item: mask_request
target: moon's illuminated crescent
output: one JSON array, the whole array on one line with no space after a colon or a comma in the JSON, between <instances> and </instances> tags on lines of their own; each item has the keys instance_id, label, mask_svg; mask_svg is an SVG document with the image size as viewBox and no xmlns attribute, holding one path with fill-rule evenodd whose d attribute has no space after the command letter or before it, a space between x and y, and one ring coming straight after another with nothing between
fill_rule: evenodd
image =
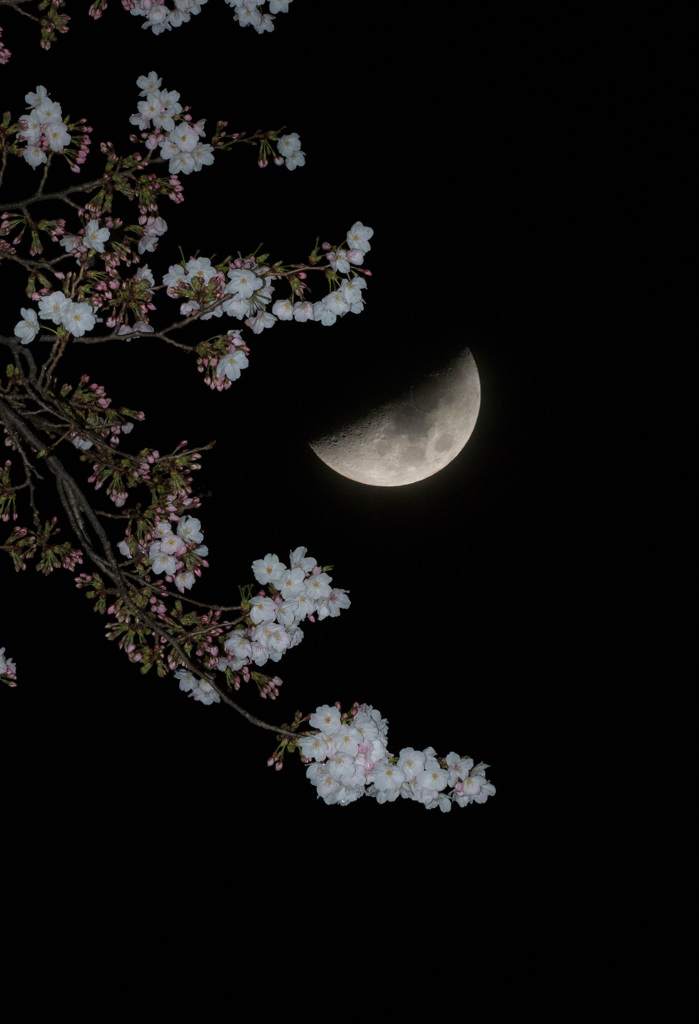
<instances>
[{"instance_id":1,"label":"moon's illuminated crescent","mask_svg":"<svg viewBox=\"0 0 699 1024\"><path fill-rule=\"evenodd\" d=\"M410 484L433 475L452 461L466 445L473 431L480 407L480 379L472 353L467 347L444 367L431 373L401 396L382 405L368 414L326 435L313 439L310 443L311 448L326 465L347 478L364 484L386 487Z\"/></svg>"}]
</instances>

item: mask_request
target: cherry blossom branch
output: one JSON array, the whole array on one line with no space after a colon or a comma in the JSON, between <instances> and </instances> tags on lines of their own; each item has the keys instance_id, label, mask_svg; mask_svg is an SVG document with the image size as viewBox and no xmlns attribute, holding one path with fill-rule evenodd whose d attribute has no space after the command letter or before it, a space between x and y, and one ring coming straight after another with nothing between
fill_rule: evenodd
<instances>
[{"instance_id":1,"label":"cherry blossom branch","mask_svg":"<svg viewBox=\"0 0 699 1024\"><path fill-rule=\"evenodd\" d=\"M181 645L151 614L133 602L129 587L125 584L122 572L115 559L110 542L90 504L72 476L68 472L56 455L47 455L45 461L56 481L58 495L70 523L85 552L93 563L113 582L124 604L133 615L173 649L181 663L194 675L214 688L222 700L253 724L288 738L297 738L295 732L264 721L246 710L230 697L211 674L204 670L190 658ZM5 423L37 452L44 450L43 442L14 410L0 397L0 415ZM93 530L100 543L102 554L94 550L88 528Z\"/></svg>"},{"instance_id":2,"label":"cherry blossom branch","mask_svg":"<svg viewBox=\"0 0 699 1024\"><path fill-rule=\"evenodd\" d=\"M7 202L0 204L0 213L17 209L24 210L35 203L47 201L62 201L69 202L69 197L77 194L93 192L105 186L114 174L118 174L126 180L135 182L140 174L152 166L159 166L169 162L163 158L151 155L144 158L132 169L123 169L124 157L111 170L109 175L105 172L101 177L48 193L43 193L41 189L24 199ZM264 142L277 135L282 129L272 131L258 129L250 135L244 132L226 138L226 142L218 141L214 148L221 150L229 150L234 144L243 143L253 145L259 141ZM83 207L70 203L77 210ZM48 170L48 159L44 174L44 178Z\"/></svg>"},{"instance_id":3,"label":"cherry blossom branch","mask_svg":"<svg viewBox=\"0 0 699 1024\"><path fill-rule=\"evenodd\" d=\"M225 138L221 121L212 145L202 143L203 121L195 125L153 72L137 80L143 98L133 119L150 151L161 145L161 156L117 158L110 143L102 146L108 160L101 180L51 195L42 195L51 155L44 153L50 137L61 152L71 132L43 87L26 97L33 110L20 134L34 140L28 163L47 163L36 195L22 204L6 205L1 234L19 229L19 237L0 249L11 256L29 226L33 256L41 251L40 232L65 245L78 267L65 274L53 262L16 259L31 275L26 294L39 306L24 309L13 339L3 339L15 358L0 400L0 416L24 465L24 483L13 487L6 468L0 477L0 508L14 507L15 492L27 486L35 521L33 535L22 529L4 546L22 569L22 549L42 551L41 571L51 571L58 556L50 541L55 521L41 526L34 496L33 478L41 478L29 455L42 460L52 475L61 507L82 550L61 553L62 565L71 568L85 556L100 573L81 573L74 582L95 600L95 609L112 617L106 632L145 672L155 664L159 675L173 671L183 689L206 704L222 700L254 725L277 734L279 745L269 763L279 768L286 750L300 749L309 777L326 803L349 804L366 792L382 803L403 796L443 810L487 799L495 790L484 776L486 766L454 753L438 759L431 748L388 753L386 722L368 705L356 705L348 716L326 705L282 728L262 720L234 701L228 691L252 679L263 696L277 696L280 680L254 671L301 641L300 621L336 615L350 604L345 591L330 588L331 576L300 548L290 554L290 569L271 553L251 564L256 581L269 589L241 588L241 605L211 605L184 595L207 562L199 520L184 512L200 507L188 474L204 448L182 451L185 441L166 457L145 448L139 455L117 454L113 447L143 414L124 409L108 410L111 399L84 374L78 386L58 386L53 373L69 345L151 336L196 355L207 385L221 391L237 379L250 351L239 329L222 331L193 346L177 342L170 334L201 321L227 314L257 333L281 320L314 320L326 327L348 312L361 312L368 271L361 266L373 231L357 220L339 246L317 242L306 263L285 264L258 253L215 263L199 255L171 266L158 285L147 265L126 280L118 267L135 265L168 228L157 212L160 197L182 198L177 172L190 173L213 161L212 151L255 139ZM125 504L129 488L145 485L151 492L151 506L126 509L118 516L95 508L56 452L71 443L81 451L79 458L93 464L88 483L102 487L119 508ZM78 236L64 236L65 222L32 221L28 206L48 197L75 207L84 223ZM297 134L259 133L261 164L271 155L291 169L305 162ZM155 295L163 291L180 302L180 319L156 332L148 320ZM40 318L52 322L51 348L40 369L22 348L37 340ZM126 226L111 214L115 194L139 202L139 224ZM116 547L126 560L120 564L101 518L127 520L125 537ZM307 275L321 270L330 290L322 301L309 302ZM168 162L169 180L140 175L151 164ZM277 280L289 281L292 297L272 299ZM102 313L112 331L103 337L91 334ZM83 209L69 197L98 188ZM167 606L172 595L164 583L175 584L182 596ZM318 732L298 732L305 720ZM241 613L228 621L222 614ZM48 434L47 444L35 430Z\"/></svg>"},{"instance_id":4,"label":"cherry blossom branch","mask_svg":"<svg viewBox=\"0 0 699 1024\"><path fill-rule=\"evenodd\" d=\"M148 582L121 571L114 559L110 543L96 520L94 510L63 465L54 455L49 455L42 442L27 425L17 411L3 401L0 407L0 414L15 439L18 434L37 451L44 455L45 461L56 478L59 497L73 529L91 559L117 586L117 591L128 609L157 636L163 639L177 653L180 660L195 676L214 689L222 699L251 722L288 739L295 738L295 732L266 722L244 709L221 688L210 675L191 660L176 638L152 616L130 600L130 590L126 581L131 578L135 587L143 587ZM87 522L98 535L104 556L95 551L91 542ZM206 634L208 630L190 630L190 638ZM227 624L226 628L234 626L245 619L244 615ZM240 605L230 608L222 606L216 610L244 610ZM43 406L55 405L49 396ZM198 606L212 609L197 602ZM46 430L47 424L42 421L42 425Z\"/></svg>"}]
</instances>

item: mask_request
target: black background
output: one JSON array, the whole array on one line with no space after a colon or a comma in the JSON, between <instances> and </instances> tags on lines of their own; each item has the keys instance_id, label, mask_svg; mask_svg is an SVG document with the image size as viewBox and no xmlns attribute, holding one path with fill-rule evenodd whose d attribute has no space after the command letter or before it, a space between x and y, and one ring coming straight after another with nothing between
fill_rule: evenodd
<instances>
[{"instance_id":1,"label":"black background","mask_svg":"<svg viewBox=\"0 0 699 1024\"><path fill-rule=\"evenodd\" d=\"M184 180L186 203L163 208L169 227L156 252L144 257L158 277L185 252L220 257L262 246L274 259L303 260L318 237L338 244L356 219L374 227L365 310L332 326L284 324L250 338L250 366L227 393L209 392L189 358L160 344L78 348L64 360L66 380L88 371L120 403L145 410L147 420L131 434L135 445L218 442L195 482L209 495L199 511L212 566L197 585L196 598L231 602L255 558L305 545L353 600L339 618L308 626L304 641L275 667L285 682L276 704L246 697L250 710L277 723L325 702L370 702L388 718L391 750L430 745L486 761L498 793L485 804L441 814L408 801L382 807L367 799L341 809L318 801L296 758L277 774L265 766L275 738L237 719L233 711L188 700L172 678L143 677L103 635L103 624L63 573L45 578L4 568L2 644L18 664L19 686L1 693L3 728L15 751L9 771L16 792L25 792L28 773L43 765L42 781L31 789L44 821L71 822L87 844L144 844L157 832L179 843L230 851L253 824L260 841L294 843L311 830L375 830L387 848L409 835L425 844L474 841L486 859L523 834L542 781L559 693L571 657L565 639L570 593L565 577L575 544L561 485L570 448L560 422L575 382L566 355L578 344L583 297L573 240L581 212L575 173L581 142L561 89L575 51L567 30L526 13L476 4L441 17L407 13L403 5L294 3L268 36L234 25L229 7L212 0L190 24L155 38L115 4L97 24L75 10L70 32L44 54L26 20L6 14L4 41L15 53L1 74L3 107L22 114L25 93L42 83L67 114L86 117L95 130L87 175L100 167L97 142L108 137L124 153L138 97L137 77L154 69L198 118L229 120L229 131L285 126L301 136L306 167L258 169L254 150L240 146ZM331 473L308 448L308 434L336 409L361 400L366 388L469 344L481 375L482 407L472 438L457 459L431 479L403 488L368 488ZM11 173L3 199L30 193L34 170ZM24 298L3 301L2 330L11 334Z\"/></svg>"}]
</instances>

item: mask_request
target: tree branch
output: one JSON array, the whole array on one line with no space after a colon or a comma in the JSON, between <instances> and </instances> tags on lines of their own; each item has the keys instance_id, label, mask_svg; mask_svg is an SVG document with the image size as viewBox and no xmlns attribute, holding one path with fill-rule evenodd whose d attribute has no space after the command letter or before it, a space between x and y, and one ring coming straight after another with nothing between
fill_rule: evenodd
<instances>
[{"instance_id":1,"label":"tree branch","mask_svg":"<svg viewBox=\"0 0 699 1024\"><path fill-rule=\"evenodd\" d=\"M181 663L198 678L204 680L214 688L222 700L254 725L277 734L296 739L299 733L263 721L233 701L212 676L188 656L177 640L170 635L155 618L134 603L120 568L115 559L110 542L89 502L56 455L48 455L45 461L56 480L59 498L74 531L89 558L114 584L126 608L155 635L165 640L177 655ZM37 452L43 450L45 445L24 420L6 401L0 398L0 417ZM94 550L87 523L99 540L103 556Z\"/></svg>"}]
</instances>

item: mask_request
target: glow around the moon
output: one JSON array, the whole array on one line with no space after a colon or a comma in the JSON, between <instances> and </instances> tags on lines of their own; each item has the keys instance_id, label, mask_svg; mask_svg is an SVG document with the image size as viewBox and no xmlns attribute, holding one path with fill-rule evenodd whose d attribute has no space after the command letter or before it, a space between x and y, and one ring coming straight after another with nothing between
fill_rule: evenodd
<instances>
[{"instance_id":1,"label":"glow around the moon","mask_svg":"<svg viewBox=\"0 0 699 1024\"><path fill-rule=\"evenodd\" d=\"M473 431L480 407L480 380L474 359L469 349L465 350L443 368L429 374L404 394L339 429L310 441L311 448L329 467L347 478L365 484L387 487L406 485L429 477L448 465L466 445Z\"/></svg>"}]
</instances>

